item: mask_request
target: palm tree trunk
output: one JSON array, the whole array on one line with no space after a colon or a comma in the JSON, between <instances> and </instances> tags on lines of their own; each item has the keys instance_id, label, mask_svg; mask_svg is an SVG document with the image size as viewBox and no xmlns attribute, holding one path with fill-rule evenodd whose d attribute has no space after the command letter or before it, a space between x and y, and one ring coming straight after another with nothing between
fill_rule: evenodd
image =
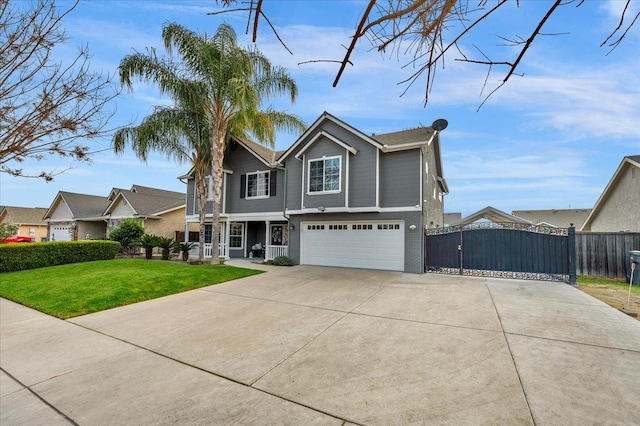
<instances>
[{"instance_id":1,"label":"palm tree trunk","mask_svg":"<svg viewBox=\"0 0 640 426\"><path fill-rule=\"evenodd\" d=\"M219 264L219 244L218 244L220 232L220 213L223 176L224 145L226 129L220 129L221 125L217 125L211 133L212 143L212 175L214 195L213 208L213 212L212 239L213 243L211 264Z\"/></svg>"},{"instance_id":2,"label":"palm tree trunk","mask_svg":"<svg viewBox=\"0 0 640 426\"><path fill-rule=\"evenodd\" d=\"M207 189L205 180L205 176L196 169L196 180L195 180L198 197L199 209L199 235L198 256L198 260L203 263L204 260L205 232L206 202L207 204Z\"/></svg>"}]
</instances>

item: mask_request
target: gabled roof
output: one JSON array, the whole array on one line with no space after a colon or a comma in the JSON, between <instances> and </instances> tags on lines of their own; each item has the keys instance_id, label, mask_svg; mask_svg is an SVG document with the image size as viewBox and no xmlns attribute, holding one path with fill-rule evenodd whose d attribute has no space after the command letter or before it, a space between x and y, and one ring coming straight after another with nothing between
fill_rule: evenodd
<instances>
[{"instance_id":1,"label":"gabled roof","mask_svg":"<svg viewBox=\"0 0 640 426\"><path fill-rule=\"evenodd\" d=\"M458 224L463 225L470 224L482 219L485 219L495 223L515 223L532 224L532 222L509 214L493 207L488 206L462 219Z\"/></svg>"},{"instance_id":2,"label":"gabled roof","mask_svg":"<svg viewBox=\"0 0 640 426\"><path fill-rule=\"evenodd\" d=\"M379 142L382 146L383 151L397 150L399 148L407 147L407 148L429 142L436 132L430 127L420 127L416 128L383 134L372 135L372 138Z\"/></svg>"},{"instance_id":3,"label":"gabled roof","mask_svg":"<svg viewBox=\"0 0 640 426\"><path fill-rule=\"evenodd\" d=\"M234 141L242 146L259 160L269 167L274 167L275 163L278 158L278 152L271 149L263 145L257 143L245 138L241 138L233 137L232 143Z\"/></svg>"},{"instance_id":4,"label":"gabled roof","mask_svg":"<svg viewBox=\"0 0 640 426\"><path fill-rule=\"evenodd\" d=\"M296 152L295 158L301 159L299 154L309 148L314 142L318 140L320 135L324 136L355 154L357 150L334 137L324 130L318 131L326 121L332 122L384 152L390 152L416 148L433 143L436 160L436 170L437 180L443 192L448 194L449 190L444 178L440 148L439 133L431 127L419 127L412 129L370 136L339 119L325 111L320 116L293 144L290 148L283 152L278 158L278 162L282 163L291 153ZM302 144L302 149L298 149Z\"/></svg>"},{"instance_id":5,"label":"gabled roof","mask_svg":"<svg viewBox=\"0 0 640 426\"><path fill-rule=\"evenodd\" d=\"M184 193L181 193L153 188L143 187L137 186L138 191L121 190L105 209L102 214L104 216L111 214L113 210L120 200L125 200L134 211L135 216L152 216L179 208L184 206L186 202L186 197Z\"/></svg>"},{"instance_id":6,"label":"gabled roof","mask_svg":"<svg viewBox=\"0 0 640 426\"><path fill-rule=\"evenodd\" d=\"M91 218L93 219L101 217L103 212L109 201L107 197L98 196L59 191L53 202L43 217L43 219L50 218L53 211L61 199L63 200L70 210L72 214L72 218L75 219Z\"/></svg>"},{"instance_id":7,"label":"gabled roof","mask_svg":"<svg viewBox=\"0 0 640 426\"><path fill-rule=\"evenodd\" d=\"M308 148L316 142L320 137L324 137L345 149L350 151L354 156L358 152L355 148L343 142L333 135L325 130L321 130L321 131L317 133L311 138L309 142L296 153L295 158L300 159L301 155L308 150Z\"/></svg>"},{"instance_id":8,"label":"gabled roof","mask_svg":"<svg viewBox=\"0 0 640 426\"><path fill-rule=\"evenodd\" d=\"M268 167L272 168L277 166L276 161L284 151L275 151L265 146L244 138L233 137L231 143L236 143L242 146L251 154ZM189 178L194 176L195 171L194 167L191 167L188 172L183 175L178 177L180 180ZM226 163L223 163L223 171L232 175L233 171Z\"/></svg>"},{"instance_id":9,"label":"gabled roof","mask_svg":"<svg viewBox=\"0 0 640 426\"><path fill-rule=\"evenodd\" d=\"M185 199L185 193L178 192L174 191L170 191L162 189L143 186L134 184L130 191L136 193L149 195L157 197L170 198L180 198Z\"/></svg>"},{"instance_id":10,"label":"gabled roof","mask_svg":"<svg viewBox=\"0 0 640 426\"><path fill-rule=\"evenodd\" d=\"M278 157L278 162L281 162L293 152L294 152L299 145L309 136L314 134L321 125L327 120L333 122L341 127L354 134L378 148L382 149L382 144L372 138L359 130L351 126L325 111L320 116L291 146Z\"/></svg>"},{"instance_id":11,"label":"gabled roof","mask_svg":"<svg viewBox=\"0 0 640 426\"><path fill-rule=\"evenodd\" d=\"M42 219L47 209L38 207L34 208L6 206L0 206L0 216L6 214L8 218L8 223L27 225L46 225L46 222Z\"/></svg>"},{"instance_id":12,"label":"gabled roof","mask_svg":"<svg viewBox=\"0 0 640 426\"><path fill-rule=\"evenodd\" d=\"M596 202L593 208L580 229L581 231L590 229L591 223L597 215L602 207L605 205L608 198L620 179L623 175L622 171L628 167L635 167L640 169L640 155L634 155L632 156L625 156L618 167L613 176Z\"/></svg>"}]
</instances>

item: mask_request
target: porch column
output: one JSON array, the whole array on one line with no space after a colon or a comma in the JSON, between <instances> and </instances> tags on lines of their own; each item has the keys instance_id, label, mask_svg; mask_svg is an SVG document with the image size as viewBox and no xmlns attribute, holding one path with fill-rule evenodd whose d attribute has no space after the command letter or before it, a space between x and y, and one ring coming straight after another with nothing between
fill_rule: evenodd
<instances>
[{"instance_id":1,"label":"porch column","mask_svg":"<svg viewBox=\"0 0 640 426\"><path fill-rule=\"evenodd\" d=\"M270 225L270 221L266 220L268 221L265 221L265 243L264 241L265 247L264 246L265 252L265 260L269 260L269 247L271 243L270 242L270 231L269 233Z\"/></svg>"},{"instance_id":2,"label":"porch column","mask_svg":"<svg viewBox=\"0 0 640 426\"><path fill-rule=\"evenodd\" d=\"M231 222L228 218L225 224L225 235L226 253L226 257L230 259L230 226Z\"/></svg>"}]
</instances>

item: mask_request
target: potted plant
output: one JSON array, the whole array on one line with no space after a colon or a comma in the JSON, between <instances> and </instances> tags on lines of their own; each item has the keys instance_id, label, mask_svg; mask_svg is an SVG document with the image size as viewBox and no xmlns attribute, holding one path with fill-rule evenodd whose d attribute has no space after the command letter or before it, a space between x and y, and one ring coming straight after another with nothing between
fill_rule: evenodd
<instances>
[{"instance_id":1,"label":"potted plant","mask_svg":"<svg viewBox=\"0 0 640 426\"><path fill-rule=\"evenodd\" d=\"M188 261L189 257L189 250L197 244L194 242L182 242L180 243L179 244L179 248L182 253L182 258L184 262Z\"/></svg>"},{"instance_id":2,"label":"potted plant","mask_svg":"<svg viewBox=\"0 0 640 426\"><path fill-rule=\"evenodd\" d=\"M153 249L158 246L158 236L151 234L144 234L140 239L140 246L145 249L145 255L146 259L152 259L153 253Z\"/></svg>"},{"instance_id":3,"label":"potted plant","mask_svg":"<svg viewBox=\"0 0 640 426\"><path fill-rule=\"evenodd\" d=\"M158 241L157 246L161 248L162 248L162 259L165 260L169 260L169 257L171 249L175 247L176 243L175 239L163 237L158 237Z\"/></svg>"}]
</instances>

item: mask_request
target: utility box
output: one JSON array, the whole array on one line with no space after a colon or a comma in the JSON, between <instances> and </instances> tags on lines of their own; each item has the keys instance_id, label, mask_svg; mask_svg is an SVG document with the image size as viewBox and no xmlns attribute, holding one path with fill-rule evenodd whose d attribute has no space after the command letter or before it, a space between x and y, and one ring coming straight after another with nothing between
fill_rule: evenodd
<instances>
[{"instance_id":1,"label":"utility box","mask_svg":"<svg viewBox=\"0 0 640 426\"><path fill-rule=\"evenodd\" d=\"M629 256L629 269L627 277L627 282L635 285L640 285L640 250L632 250L628 252ZM633 282L631 283L631 278L633 275Z\"/></svg>"}]
</instances>

